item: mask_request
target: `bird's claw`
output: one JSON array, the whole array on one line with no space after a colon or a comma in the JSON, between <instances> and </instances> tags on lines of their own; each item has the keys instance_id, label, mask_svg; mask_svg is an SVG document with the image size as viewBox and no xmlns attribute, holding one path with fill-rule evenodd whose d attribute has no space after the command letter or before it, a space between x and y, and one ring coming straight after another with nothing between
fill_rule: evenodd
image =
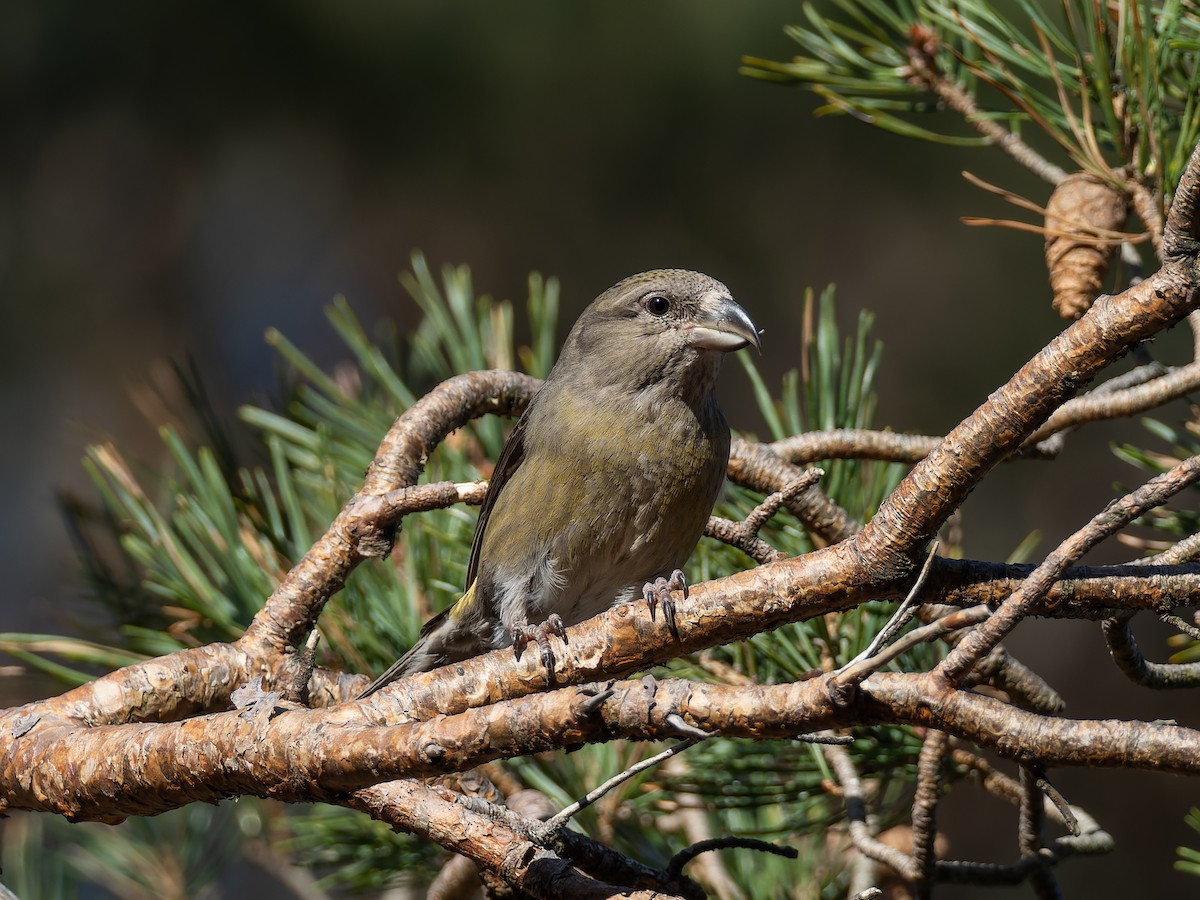
<instances>
[{"instance_id":1,"label":"bird's claw","mask_svg":"<svg viewBox=\"0 0 1200 900\"><path fill-rule=\"evenodd\" d=\"M518 625L514 630L513 648L516 659L520 659L525 649L532 643L537 643L540 660L548 672L553 672L555 658L549 639L551 635L558 636L563 642L567 643L565 624L559 614L551 614L546 620L538 625Z\"/></svg>"},{"instance_id":2,"label":"bird's claw","mask_svg":"<svg viewBox=\"0 0 1200 900\"><path fill-rule=\"evenodd\" d=\"M675 618L675 603L671 595L674 590L681 590L685 600L688 596L688 587L682 570L676 569L666 578L660 577L644 585L643 596L648 605L652 620L655 619L656 609L661 604L664 620L673 638L678 642L679 636Z\"/></svg>"}]
</instances>

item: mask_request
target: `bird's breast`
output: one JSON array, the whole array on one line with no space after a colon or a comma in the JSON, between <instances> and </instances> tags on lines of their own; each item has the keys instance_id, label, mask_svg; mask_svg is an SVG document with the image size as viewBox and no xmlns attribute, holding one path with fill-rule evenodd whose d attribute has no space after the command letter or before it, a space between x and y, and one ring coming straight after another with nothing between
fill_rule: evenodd
<instances>
[{"instance_id":1,"label":"bird's breast","mask_svg":"<svg viewBox=\"0 0 1200 900\"><path fill-rule=\"evenodd\" d=\"M640 593L641 585L684 564L697 542L723 480L728 454L728 430L715 404L699 411L677 399L591 396L554 397L553 414L530 422L526 438L526 458L497 501L481 553L481 571L493 569L506 585L524 579L529 590L525 602L529 621L538 621L557 611L570 625Z\"/></svg>"}]
</instances>

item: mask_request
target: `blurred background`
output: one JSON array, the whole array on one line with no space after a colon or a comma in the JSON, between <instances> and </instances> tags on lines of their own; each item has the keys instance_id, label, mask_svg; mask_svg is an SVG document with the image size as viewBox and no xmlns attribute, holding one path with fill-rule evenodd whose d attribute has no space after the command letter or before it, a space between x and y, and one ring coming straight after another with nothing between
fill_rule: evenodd
<instances>
[{"instance_id":1,"label":"blurred background","mask_svg":"<svg viewBox=\"0 0 1200 900\"><path fill-rule=\"evenodd\" d=\"M151 465L161 452L154 427L132 398L137 385L163 377L165 361L194 359L216 408L230 423L240 402L268 402L277 388L276 360L262 338L271 325L327 366L345 356L322 311L336 294L345 294L362 320L416 321L416 310L396 281L414 249L433 265L468 263L478 291L521 301L531 269L560 278L564 329L596 294L629 273L660 266L696 267L723 280L765 331L761 365L771 383L797 362L804 287L838 284L839 318L848 325L867 308L885 345L878 423L904 432L945 433L1063 326L1050 309L1039 237L960 225L960 214L1007 215L1008 209L959 178L961 168L1044 201L1049 191L992 150L966 150L907 141L846 118L813 118L816 97L738 75L741 54L783 59L793 52L782 26L803 14L798 2L528 3L497 5L422 2L84 3L8 0L0 29L0 271L4 316L0 337L0 484L7 500L0 511L1 631L77 631L89 616L81 578L56 504L57 492L91 490L79 462L85 443L110 437ZM1109 452L1110 440L1153 441L1135 424L1093 427L1072 438L1057 464L1016 463L996 472L964 508L969 556L1002 560L1035 528L1044 553L1139 475ZM1193 784L1145 774L1061 772L1055 782L1117 837L1119 850L1108 858L1068 863L1060 873L1068 895L1112 896L1124 877L1144 896L1190 893L1197 883L1170 870L1175 845L1192 839L1181 818L1198 797ZM1180 700L1128 687L1109 662L1094 624L1036 622L1021 627L1010 646L1066 695L1072 715L1180 717ZM955 856L998 859L992 831L963 829L985 810L955 806L974 794L960 790L946 811ZM735 364L723 379L726 412L736 429L761 430L744 373ZM1146 633L1147 652L1162 659L1161 635ZM1113 543L1091 561L1129 557ZM985 895L947 887L940 897Z\"/></svg>"}]
</instances>

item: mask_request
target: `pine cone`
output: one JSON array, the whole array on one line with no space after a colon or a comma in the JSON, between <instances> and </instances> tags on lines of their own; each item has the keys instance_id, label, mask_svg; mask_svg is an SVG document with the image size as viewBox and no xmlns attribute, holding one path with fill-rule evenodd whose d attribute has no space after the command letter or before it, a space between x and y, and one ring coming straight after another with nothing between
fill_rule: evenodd
<instances>
[{"instance_id":1,"label":"pine cone","mask_svg":"<svg viewBox=\"0 0 1200 900\"><path fill-rule=\"evenodd\" d=\"M1052 305L1063 318L1076 319L1083 315L1100 292L1110 262L1117 249L1117 245L1096 243L1089 230L1119 231L1123 228L1129 211L1128 196L1090 174L1079 172L1071 175L1058 184L1047 205L1046 229L1061 235L1048 237L1045 246L1045 257L1054 296Z\"/></svg>"}]
</instances>

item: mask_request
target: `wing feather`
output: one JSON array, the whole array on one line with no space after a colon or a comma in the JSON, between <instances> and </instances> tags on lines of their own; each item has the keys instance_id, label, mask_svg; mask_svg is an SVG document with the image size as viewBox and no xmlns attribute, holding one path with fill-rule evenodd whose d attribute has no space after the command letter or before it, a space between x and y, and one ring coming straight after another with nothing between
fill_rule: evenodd
<instances>
[{"instance_id":1,"label":"wing feather","mask_svg":"<svg viewBox=\"0 0 1200 900\"><path fill-rule=\"evenodd\" d=\"M525 434L530 413L537 398L536 394L535 397L510 434L496 462L480 512L473 539L466 577L466 588L470 589L477 577L484 534L493 508L501 492L525 459Z\"/></svg>"}]
</instances>

